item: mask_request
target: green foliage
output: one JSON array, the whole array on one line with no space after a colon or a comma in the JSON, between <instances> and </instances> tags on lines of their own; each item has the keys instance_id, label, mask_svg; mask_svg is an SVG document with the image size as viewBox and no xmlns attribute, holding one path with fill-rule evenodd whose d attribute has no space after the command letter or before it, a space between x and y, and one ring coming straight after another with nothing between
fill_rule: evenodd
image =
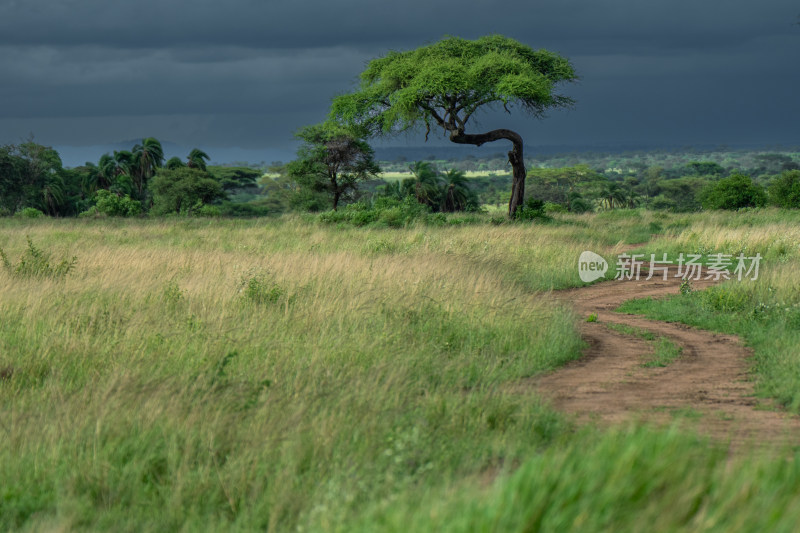
<instances>
[{"instance_id":1,"label":"green foliage","mask_svg":"<svg viewBox=\"0 0 800 533\"><path fill-rule=\"evenodd\" d=\"M654 343L654 353L647 357L646 362L642 366L650 368L661 367L666 367L682 355L683 348L677 345L665 337L659 337Z\"/></svg>"},{"instance_id":2,"label":"green foliage","mask_svg":"<svg viewBox=\"0 0 800 533\"><path fill-rule=\"evenodd\" d=\"M32 219L44 217L46 215L38 209L31 207L25 207L18 211L15 216L22 218L27 218Z\"/></svg>"},{"instance_id":3,"label":"green foliage","mask_svg":"<svg viewBox=\"0 0 800 533\"><path fill-rule=\"evenodd\" d=\"M136 196L141 200L145 199L150 180L163 163L164 157L162 145L158 140L152 137L142 139L142 143L135 145L130 153L130 157L127 156L123 158L127 166L127 173L132 179L135 188Z\"/></svg>"},{"instance_id":4,"label":"green foliage","mask_svg":"<svg viewBox=\"0 0 800 533\"><path fill-rule=\"evenodd\" d=\"M750 207L763 207L766 203L767 198L765 192L761 186L753 182L749 175L735 174L731 176L709 184L702 191L699 197L704 209L727 209L732 210Z\"/></svg>"},{"instance_id":5,"label":"green foliage","mask_svg":"<svg viewBox=\"0 0 800 533\"><path fill-rule=\"evenodd\" d=\"M362 74L360 90L334 98L330 114L332 120L358 129L366 135L380 135L393 134L424 125L428 134L432 126L441 128L453 143L479 145L504 139L513 143L507 159L514 169L509 214L514 215L523 199L525 172L522 137L509 129L498 129L480 134L466 133L467 126L473 114L488 107L501 106L507 111L516 105L536 117L542 117L547 109L570 106L573 100L556 92L557 84L574 80L576 76L568 60L548 50L535 50L512 39L499 35L490 35L472 41L450 36L437 43L406 52L391 52L384 57L372 60Z\"/></svg>"},{"instance_id":6,"label":"green foliage","mask_svg":"<svg viewBox=\"0 0 800 533\"><path fill-rule=\"evenodd\" d=\"M408 197L412 197L435 213L473 212L478 211L480 203L477 195L471 185L471 180L467 178L464 172L454 169L450 169L445 172L441 172L431 163L427 161L418 161L409 166L414 178L407 178L402 181L388 184L377 194L401 200Z\"/></svg>"},{"instance_id":7,"label":"green foliage","mask_svg":"<svg viewBox=\"0 0 800 533\"><path fill-rule=\"evenodd\" d=\"M120 196L104 189L100 189L95 194L95 205L97 213L117 217L128 217L138 215L142 213L142 209L141 202L131 199L128 195Z\"/></svg>"},{"instance_id":8,"label":"green foliage","mask_svg":"<svg viewBox=\"0 0 800 533\"><path fill-rule=\"evenodd\" d=\"M257 187L257 182L262 176L263 172L257 169L246 167L230 167L214 166L207 169L211 176L219 181L224 190L248 189Z\"/></svg>"},{"instance_id":9,"label":"green foliage","mask_svg":"<svg viewBox=\"0 0 800 533\"><path fill-rule=\"evenodd\" d=\"M555 214L568 212L567 208L560 204L551 202L545 202L543 207L546 214Z\"/></svg>"},{"instance_id":10,"label":"green foliage","mask_svg":"<svg viewBox=\"0 0 800 533\"><path fill-rule=\"evenodd\" d=\"M725 173L725 169L717 163L713 161L692 161L687 164L686 167L691 174L701 176L711 175L712 176L723 176Z\"/></svg>"},{"instance_id":11,"label":"green foliage","mask_svg":"<svg viewBox=\"0 0 800 533\"><path fill-rule=\"evenodd\" d=\"M304 141L297 153L298 159L288 164L286 169L288 176L296 182L299 188L298 194L310 199L313 195L326 194L334 211L338 209L340 202L352 200L358 191L359 184L375 177L381 171L374 159L374 152L367 142L356 132L332 123L304 127L296 136ZM310 210L316 210L316 203L309 203Z\"/></svg>"},{"instance_id":12,"label":"green foliage","mask_svg":"<svg viewBox=\"0 0 800 533\"><path fill-rule=\"evenodd\" d=\"M533 198L526 199L526 201L522 209L518 210L515 215L515 220L526 221L536 220L545 221L552 219L548 215L545 209L545 203L539 199Z\"/></svg>"},{"instance_id":13,"label":"green foliage","mask_svg":"<svg viewBox=\"0 0 800 533\"><path fill-rule=\"evenodd\" d=\"M194 215L202 217L218 217L222 216L223 210L220 206L203 204L198 208L193 211Z\"/></svg>"},{"instance_id":14,"label":"green foliage","mask_svg":"<svg viewBox=\"0 0 800 533\"><path fill-rule=\"evenodd\" d=\"M170 306L176 306L185 300L185 296L176 281L170 281L165 286L163 290L162 297L163 301Z\"/></svg>"},{"instance_id":15,"label":"green foliage","mask_svg":"<svg viewBox=\"0 0 800 533\"><path fill-rule=\"evenodd\" d=\"M691 294L694 290L691 280L685 279L681 281L679 289L680 294L685 295Z\"/></svg>"},{"instance_id":16,"label":"green foliage","mask_svg":"<svg viewBox=\"0 0 800 533\"><path fill-rule=\"evenodd\" d=\"M197 169L204 172L207 170L207 161L210 160L210 156L205 152L197 148L193 148L187 157L187 166L190 168Z\"/></svg>"},{"instance_id":17,"label":"green foliage","mask_svg":"<svg viewBox=\"0 0 800 533\"><path fill-rule=\"evenodd\" d=\"M536 116L541 116L547 108L569 106L572 100L555 92L557 83L576 79L573 68L565 58L546 50L535 50L512 39L499 35L491 35L472 41L450 36L437 43L406 52L390 52L384 57L372 60L361 75L361 85L358 91L334 99L331 114L332 118L346 123L355 122L373 133L400 131L422 124L429 126L437 120L432 110L460 109L457 121L461 128L480 107L493 104L508 106L515 103Z\"/></svg>"},{"instance_id":18,"label":"green foliage","mask_svg":"<svg viewBox=\"0 0 800 533\"><path fill-rule=\"evenodd\" d=\"M194 168L186 167L172 170L164 169L159 170L152 181L153 202L152 213L158 215L174 213L194 214L205 205L220 199L225 198L225 194L219 182L210 177L205 171Z\"/></svg>"},{"instance_id":19,"label":"green foliage","mask_svg":"<svg viewBox=\"0 0 800 533\"><path fill-rule=\"evenodd\" d=\"M243 300L257 305L272 304L285 301L287 296L287 291L270 276L269 273L251 273L245 276L240 280L239 287L239 291Z\"/></svg>"},{"instance_id":20,"label":"green foliage","mask_svg":"<svg viewBox=\"0 0 800 533\"><path fill-rule=\"evenodd\" d=\"M800 170L789 170L781 173L770 185L768 189L770 203L777 206L785 208L800 208Z\"/></svg>"},{"instance_id":21,"label":"green foliage","mask_svg":"<svg viewBox=\"0 0 800 533\"><path fill-rule=\"evenodd\" d=\"M632 424L600 433L584 429L563 445L551 447L526 459L520 466L507 474L498 476L490 487L484 488L472 481L456 490L449 488L411 497L400 497L374 505L371 512L339 528L350 532L386 531L443 532L550 532L573 531L598 532L753 531L793 531L800 517L797 491L790 489L800 483L800 470L796 467L793 454L753 453L746 457L731 455L726 448L676 429L655 430Z\"/></svg>"},{"instance_id":22,"label":"green foliage","mask_svg":"<svg viewBox=\"0 0 800 533\"><path fill-rule=\"evenodd\" d=\"M176 156L174 156L165 163L164 167L170 170L174 170L186 166L180 158Z\"/></svg>"},{"instance_id":23,"label":"green foliage","mask_svg":"<svg viewBox=\"0 0 800 533\"><path fill-rule=\"evenodd\" d=\"M347 223L356 226L362 226L371 225L398 228L407 226L417 220L424 220L430 210L423 204L418 203L415 198L409 196L401 200L389 197L378 197L372 205L362 202L353 203L338 211L331 211L319 215L319 221L326 223Z\"/></svg>"},{"instance_id":24,"label":"green foliage","mask_svg":"<svg viewBox=\"0 0 800 533\"><path fill-rule=\"evenodd\" d=\"M56 264L51 263L51 254L34 245L31 239L27 237L27 248L20 258L16 265L11 262L4 250L0 247L0 259L6 272L12 277L24 279L40 279L47 278L55 280L61 280L74 270L77 261L77 257L65 258Z\"/></svg>"}]
</instances>

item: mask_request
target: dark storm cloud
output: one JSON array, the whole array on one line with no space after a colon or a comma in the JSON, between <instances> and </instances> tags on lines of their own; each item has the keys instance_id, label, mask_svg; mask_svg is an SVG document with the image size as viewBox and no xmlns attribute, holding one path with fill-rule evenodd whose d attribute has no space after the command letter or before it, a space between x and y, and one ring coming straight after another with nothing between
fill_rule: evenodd
<instances>
[{"instance_id":1,"label":"dark storm cloud","mask_svg":"<svg viewBox=\"0 0 800 533\"><path fill-rule=\"evenodd\" d=\"M471 38L490 33L503 33L536 47L552 48L571 58L582 80L568 91L580 101L575 111L555 113L543 123L489 114L481 120L486 127L510 120L541 144L643 140L647 142L800 142L796 129L800 107L793 93L800 80L796 67L800 54L800 26L795 25L800 8L794 0L742 1L585 0L534 2L530 0L437 2L313 1L277 2L260 0L196 1L0 0L0 142L14 141L32 130L44 143L97 143L148 135L188 143L254 147L290 143L292 130L323 118L331 97L353 86L366 61L391 49L409 49L450 34Z\"/></svg>"}]
</instances>

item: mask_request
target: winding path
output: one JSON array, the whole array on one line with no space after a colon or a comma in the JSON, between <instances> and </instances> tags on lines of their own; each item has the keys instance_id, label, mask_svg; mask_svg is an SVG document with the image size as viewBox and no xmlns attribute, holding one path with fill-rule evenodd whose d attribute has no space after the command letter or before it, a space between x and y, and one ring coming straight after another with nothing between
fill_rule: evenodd
<instances>
[{"instance_id":1,"label":"winding path","mask_svg":"<svg viewBox=\"0 0 800 533\"><path fill-rule=\"evenodd\" d=\"M571 303L582 319L596 313L597 322L582 322L581 332L588 345L583 357L549 374L532 379L542 396L550 398L557 409L577 415L580 420L593 420L606 424L635 420L660 423L680 419L703 433L730 443L732 447L771 445L800 446L800 418L777 410L754 396L753 385L748 376L750 350L742 345L737 337L700 330L681 324L656 321L613 311L625 301L633 298L660 297L678 294L681 280L670 273L668 280L610 281L580 288L553 293L558 300ZM653 351L652 344L637 337L624 334L609 328L606 324L621 324L645 330L666 338L683 348L682 355L666 367L649 368L642 365L647 354ZM710 286L712 281L696 281L693 287L700 289Z\"/></svg>"}]
</instances>

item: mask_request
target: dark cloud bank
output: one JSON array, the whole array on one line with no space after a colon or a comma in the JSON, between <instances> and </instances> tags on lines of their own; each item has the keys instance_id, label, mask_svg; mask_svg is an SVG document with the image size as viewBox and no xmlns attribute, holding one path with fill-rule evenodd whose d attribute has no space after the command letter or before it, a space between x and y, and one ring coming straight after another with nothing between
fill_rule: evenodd
<instances>
[{"instance_id":1,"label":"dark cloud bank","mask_svg":"<svg viewBox=\"0 0 800 533\"><path fill-rule=\"evenodd\" d=\"M513 0L503 3L486 1L381 3L372 1L317 1L277 2L264 0L139 2L80 0L0 0L0 143L16 142L32 132L42 144L83 146L154 136L186 146L201 146L209 150L238 147L247 159L268 161L291 155L293 130L324 118L331 97L352 87L365 62L392 49L410 49L450 34L469 38L500 32L533 46L553 49L571 58L582 80L567 90L579 102L574 110L555 112L544 121L492 113L481 117L481 127L508 125L520 129L529 145L576 145L729 143L800 144L800 68L800 5L789 0L739 1L584 0L539 2ZM394 142L421 145L422 137L408 137Z\"/></svg>"}]
</instances>

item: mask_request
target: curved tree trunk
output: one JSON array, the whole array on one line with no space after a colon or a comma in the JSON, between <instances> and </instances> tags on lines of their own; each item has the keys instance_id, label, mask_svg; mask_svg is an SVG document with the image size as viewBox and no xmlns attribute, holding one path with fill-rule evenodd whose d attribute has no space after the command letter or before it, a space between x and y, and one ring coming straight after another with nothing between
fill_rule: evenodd
<instances>
[{"instance_id":1,"label":"curved tree trunk","mask_svg":"<svg viewBox=\"0 0 800 533\"><path fill-rule=\"evenodd\" d=\"M512 168L512 188L508 213L510 218L514 217L518 208L522 205L524 198L524 190L526 174L523 153L523 141L520 135L509 129L497 129L481 134L467 134L457 131L450 132L450 140L454 143L480 146L485 143L504 139L512 142L512 150L508 152L508 158Z\"/></svg>"}]
</instances>

